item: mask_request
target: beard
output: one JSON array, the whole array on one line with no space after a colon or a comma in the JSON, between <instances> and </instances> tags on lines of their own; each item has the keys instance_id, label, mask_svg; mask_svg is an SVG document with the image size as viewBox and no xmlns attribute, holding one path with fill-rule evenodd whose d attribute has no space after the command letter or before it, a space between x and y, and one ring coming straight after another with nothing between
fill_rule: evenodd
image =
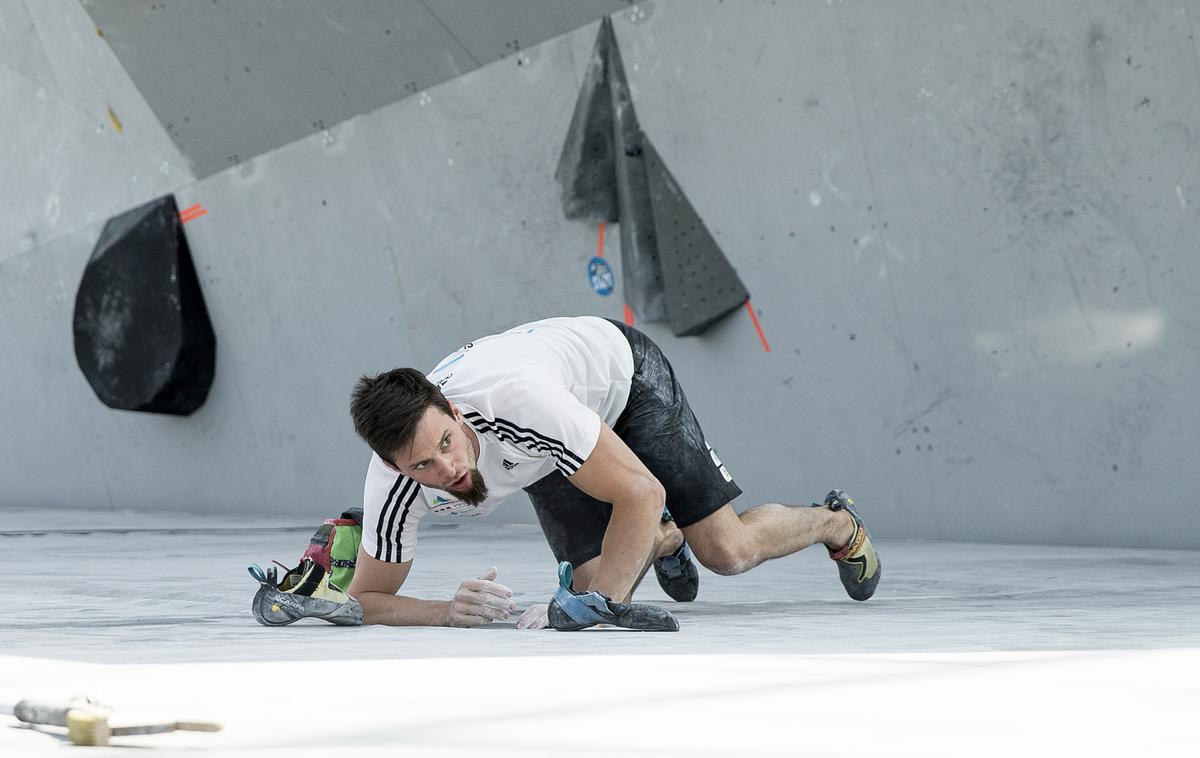
<instances>
[{"instance_id":1,"label":"beard","mask_svg":"<svg viewBox=\"0 0 1200 758\"><path fill-rule=\"evenodd\" d=\"M465 490L447 490L467 504L473 506L477 506L481 504L486 500L488 493L488 489L481 474L478 469L474 468L469 471L469 483Z\"/></svg>"}]
</instances>

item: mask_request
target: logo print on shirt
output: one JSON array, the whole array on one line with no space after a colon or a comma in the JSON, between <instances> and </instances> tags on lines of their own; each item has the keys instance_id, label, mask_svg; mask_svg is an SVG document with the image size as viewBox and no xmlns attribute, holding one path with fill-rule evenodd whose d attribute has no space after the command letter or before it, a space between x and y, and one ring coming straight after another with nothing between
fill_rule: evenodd
<instances>
[{"instance_id":1,"label":"logo print on shirt","mask_svg":"<svg viewBox=\"0 0 1200 758\"><path fill-rule=\"evenodd\" d=\"M462 502L461 500L445 498L439 495L435 495L433 499L432 509L435 513L455 515L476 515L468 512L474 511L475 507Z\"/></svg>"},{"instance_id":2,"label":"logo print on shirt","mask_svg":"<svg viewBox=\"0 0 1200 758\"><path fill-rule=\"evenodd\" d=\"M520 464L510 461L506 459L502 459L502 464L505 469L510 471Z\"/></svg>"}]
</instances>

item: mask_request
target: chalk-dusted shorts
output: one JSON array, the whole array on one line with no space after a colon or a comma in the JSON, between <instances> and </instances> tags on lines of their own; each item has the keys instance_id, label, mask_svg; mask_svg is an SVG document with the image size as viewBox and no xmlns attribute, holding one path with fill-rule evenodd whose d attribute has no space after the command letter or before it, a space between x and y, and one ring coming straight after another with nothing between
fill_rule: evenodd
<instances>
[{"instance_id":1,"label":"chalk-dusted shorts","mask_svg":"<svg viewBox=\"0 0 1200 758\"><path fill-rule=\"evenodd\" d=\"M666 491L666 505L678 526L685 527L700 522L742 493L708 444L669 362L657 345L642 332L613 320L632 346L634 372L627 406L612 429L660 482ZM582 492L557 470L525 488L533 504L542 529L557 560L568 561L577 566L599 555L612 507Z\"/></svg>"}]
</instances>

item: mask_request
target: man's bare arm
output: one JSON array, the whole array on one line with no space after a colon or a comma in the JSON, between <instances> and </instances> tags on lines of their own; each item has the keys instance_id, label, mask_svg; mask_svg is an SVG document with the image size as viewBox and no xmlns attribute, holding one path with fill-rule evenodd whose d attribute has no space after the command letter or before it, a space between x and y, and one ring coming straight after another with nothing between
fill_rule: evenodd
<instances>
[{"instance_id":1,"label":"man's bare arm","mask_svg":"<svg viewBox=\"0 0 1200 758\"><path fill-rule=\"evenodd\" d=\"M390 563L373 558L360 547L354 577L348 593L358 600L364 611L364 623L399 626L414 625L443 626L479 626L498 619L507 619L515 606L508 588L491 580L496 577L496 568L490 568L477 579L463 580L452 601L432 601L397 595L411 568L412 562Z\"/></svg>"},{"instance_id":2,"label":"man's bare arm","mask_svg":"<svg viewBox=\"0 0 1200 758\"><path fill-rule=\"evenodd\" d=\"M568 480L595 499L612 504L613 510L603 541L599 564L588 588L576 588L599 592L618 602L628 595L642 572L654 543L665 500L665 491L654 476L620 438L606 425L602 423L599 439L594 450L581 467Z\"/></svg>"}]
</instances>

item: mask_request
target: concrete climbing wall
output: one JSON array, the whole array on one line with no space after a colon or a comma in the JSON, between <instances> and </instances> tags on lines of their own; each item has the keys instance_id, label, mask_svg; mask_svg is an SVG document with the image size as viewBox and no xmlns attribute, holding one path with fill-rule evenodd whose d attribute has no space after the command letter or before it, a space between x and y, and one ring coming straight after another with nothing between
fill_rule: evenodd
<instances>
[{"instance_id":1,"label":"concrete climbing wall","mask_svg":"<svg viewBox=\"0 0 1200 758\"><path fill-rule=\"evenodd\" d=\"M0 0L0 261L30 251L85 225L101 221L145 200L192 181L195 176L82 7L76 2L26 2L22 0Z\"/></svg>"},{"instance_id":2,"label":"concrete climbing wall","mask_svg":"<svg viewBox=\"0 0 1200 758\"><path fill-rule=\"evenodd\" d=\"M612 17L642 126L749 289L771 351L766 353L745 310L698 338L676 339L660 324L646 327L671 356L714 447L747 492L736 505L817 500L833 485L849 489L881 536L1200 547L1200 521L1190 516L1200 444L1200 409L1189 390L1200 363L1195 135L1200 118L1200 66L1193 31L1200 0L998 4L817 2L793 3L661 0L625 9ZM586 263L596 249L597 228L563 219L552 175L595 34L594 24L180 188L179 207L201 203L209 213L185 225L218 338L217 376L206 406L187 419L110 412L91 395L70 353L73 290L104 218L0 256L1 503L323 515L358 499L367 452L353 436L344 405L356 376L402 364L428 366L464 340L523 321L568 312L621 317L620 291L603 299L587 288ZM529 521L528 506L515 502L492 518ZM4 204L3 229L36 212ZM616 229L609 229L609 258L616 262Z\"/></svg>"}]
</instances>

